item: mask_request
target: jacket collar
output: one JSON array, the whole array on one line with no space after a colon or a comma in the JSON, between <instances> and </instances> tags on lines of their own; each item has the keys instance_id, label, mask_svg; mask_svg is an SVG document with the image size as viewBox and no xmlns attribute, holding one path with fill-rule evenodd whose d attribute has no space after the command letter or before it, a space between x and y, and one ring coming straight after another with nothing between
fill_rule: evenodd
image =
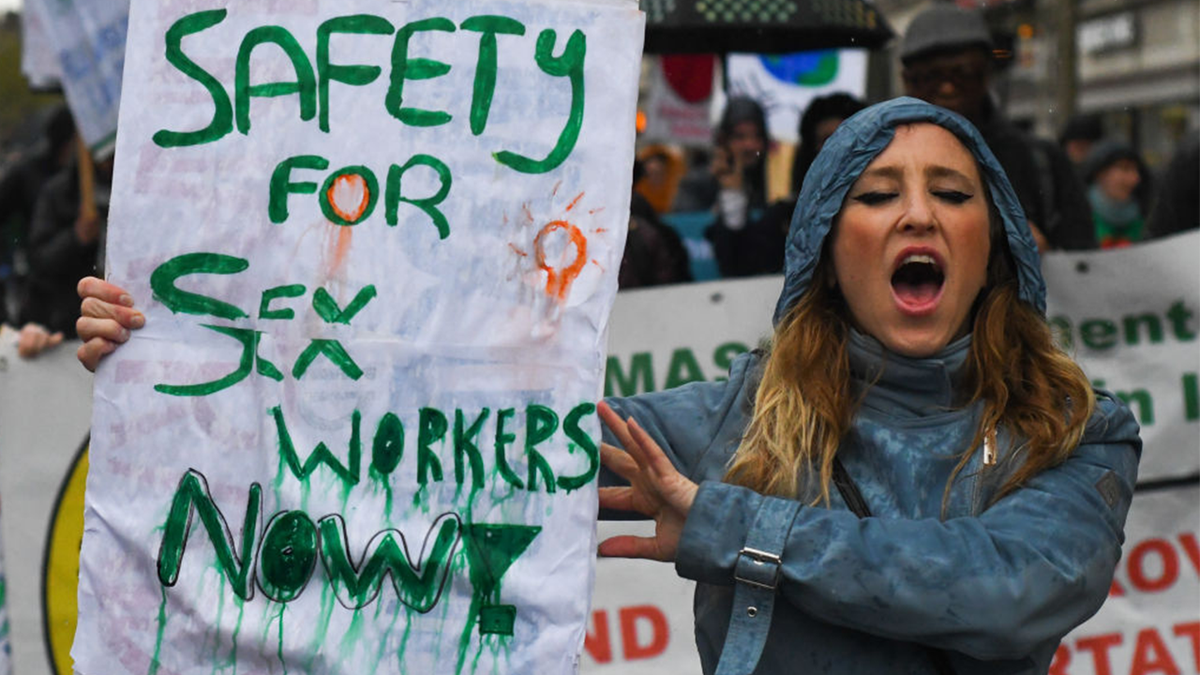
<instances>
[{"instance_id":1,"label":"jacket collar","mask_svg":"<svg viewBox=\"0 0 1200 675\"><path fill-rule=\"evenodd\" d=\"M889 352L875 339L852 329L848 341L848 353L852 382L857 394L863 394L862 403L864 407L878 410L894 417L921 417L944 413L962 404L961 380L965 370L971 342L970 334L952 342L935 355L921 359L909 358Z\"/></svg>"}]
</instances>

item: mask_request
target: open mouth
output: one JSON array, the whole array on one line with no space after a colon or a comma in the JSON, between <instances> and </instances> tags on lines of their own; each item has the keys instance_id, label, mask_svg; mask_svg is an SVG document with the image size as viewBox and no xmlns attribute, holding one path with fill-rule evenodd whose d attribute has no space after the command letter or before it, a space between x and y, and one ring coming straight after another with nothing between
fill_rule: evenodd
<instances>
[{"instance_id":1,"label":"open mouth","mask_svg":"<svg viewBox=\"0 0 1200 675\"><path fill-rule=\"evenodd\" d=\"M933 256L926 254L911 254L906 256L891 277L891 283L895 297L904 306L912 308L920 308L928 305L937 299L943 287L945 278L940 264Z\"/></svg>"}]
</instances>

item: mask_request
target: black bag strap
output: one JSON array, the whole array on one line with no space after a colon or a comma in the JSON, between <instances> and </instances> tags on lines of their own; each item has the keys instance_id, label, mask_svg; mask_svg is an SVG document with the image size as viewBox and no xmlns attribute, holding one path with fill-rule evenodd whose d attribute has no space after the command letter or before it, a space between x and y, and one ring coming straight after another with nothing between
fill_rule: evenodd
<instances>
[{"instance_id":1,"label":"black bag strap","mask_svg":"<svg viewBox=\"0 0 1200 675\"><path fill-rule=\"evenodd\" d=\"M833 471L832 476L835 486L850 510L860 518L866 518L871 516L870 510L858 487L849 474L840 459L835 456L833 462ZM944 651L925 644L925 649L938 675L955 675L955 671Z\"/></svg>"}]
</instances>

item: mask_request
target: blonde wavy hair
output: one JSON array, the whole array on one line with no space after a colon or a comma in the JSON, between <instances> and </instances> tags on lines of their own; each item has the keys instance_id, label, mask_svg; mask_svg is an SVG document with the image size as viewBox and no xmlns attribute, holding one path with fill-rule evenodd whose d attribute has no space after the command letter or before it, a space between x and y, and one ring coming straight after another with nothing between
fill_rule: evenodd
<instances>
[{"instance_id":1,"label":"blonde wavy hair","mask_svg":"<svg viewBox=\"0 0 1200 675\"><path fill-rule=\"evenodd\" d=\"M983 400L982 420L969 446L961 454L943 492L943 515L956 477L999 425L1005 425L1024 460L994 495L993 504L1042 471L1063 462L1079 444L1095 405L1094 393L1083 371L1059 348L1044 317L1019 298L1017 282L999 215L991 208L991 251L987 283L975 303L971 343L963 386L964 407ZM798 498L803 479L819 478L820 494L811 503L828 503L834 459L859 404L852 391L847 346L850 323L844 301L833 286L828 251L830 236L809 288L776 326L757 390L752 420L727 470L726 481L770 495Z\"/></svg>"}]
</instances>

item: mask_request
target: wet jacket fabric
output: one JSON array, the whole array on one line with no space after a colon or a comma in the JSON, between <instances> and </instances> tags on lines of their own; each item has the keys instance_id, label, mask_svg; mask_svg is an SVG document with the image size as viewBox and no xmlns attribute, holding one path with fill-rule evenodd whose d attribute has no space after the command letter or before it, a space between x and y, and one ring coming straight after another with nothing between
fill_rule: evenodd
<instances>
[{"instance_id":1,"label":"wet jacket fabric","mask_svg":"<svg viewBox=\"0 0 1200 675\"><path fill-rule=\"evenodd\" d=\"M942 650L957 674L1046 673L1061 636L1095 612L1106 597L1119 555L1141 447L1137 425L1126 407L1101 393L1081 444L1064 464L1039 474L1020 489L991 504L1000 485L1021 463L1016 443L999 428L997 465L983 472L979 451L955 480L943 513L943 492L960 453L971 445L983 404L962 407L959 383L970 349L970 335L953 342L932 358L912 359L889 353L872 337L852 331L848 347L852 379L862 402L838 454L873 514L860 520L832 488L829 506L809 506L819 486L802 485L795 516L770 520L781 499L722 482L728 463L749 422L762 357L748 353L733 365L727 382L694 383L674 390L609 401L621 416L633 416L664 449L681 472L701 485L681 537L676 563L678 574L698 582L695 598L696 638L704 673L715 673L731 621L753 621L731 613L739 552L763 530L782 535L781 572L762 656L734 645L731 656L757 663L756 673L936 673L928 648ZM913 99L899 99L869 109L846 121L830 139L803 186L788 243L785 282L776 313L777 321L807 288L823 244L848 188L871 160L888 144L896 124L928 120L952 131L976 157L1002 220L1017 269L1021 299L1044 311L1045 293L1034 244L1015 195L982 138L962 117Z\"/></svg>"}]
</instances>

